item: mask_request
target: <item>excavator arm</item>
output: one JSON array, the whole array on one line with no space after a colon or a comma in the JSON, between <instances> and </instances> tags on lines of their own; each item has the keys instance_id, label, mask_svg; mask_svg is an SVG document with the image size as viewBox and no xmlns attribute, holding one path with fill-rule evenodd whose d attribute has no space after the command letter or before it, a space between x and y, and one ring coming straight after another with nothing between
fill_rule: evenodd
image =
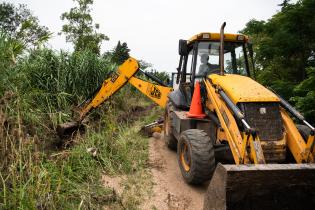
<instances>
[{"instance_id":1,"label":"excavator arm","mask_svg":"<svg viewBox=\"0 0 315 210\"><path fill-rule=\"evenodd\" d=\"M166 107L167 97L172 88L168 87L152 75L151 74L150 78L161 84L157 85L147 81L142 80L136 77L135 78L135 74L140 71L138 63L136 59L129 57L123 64L118 67L117 71L112 73L110 77L104 80L97 93L89 99L79 107L79 118L72 122L68 122L57 126L57 132L60 137L62 137L74 131L79 127L81 123L90 111L98 107L107 100L114 94L119 91L122 87L128 83L128 82L153 101L163 108ZM144 71L143 73L148 76Z\"/></svg>"}]
</instances>

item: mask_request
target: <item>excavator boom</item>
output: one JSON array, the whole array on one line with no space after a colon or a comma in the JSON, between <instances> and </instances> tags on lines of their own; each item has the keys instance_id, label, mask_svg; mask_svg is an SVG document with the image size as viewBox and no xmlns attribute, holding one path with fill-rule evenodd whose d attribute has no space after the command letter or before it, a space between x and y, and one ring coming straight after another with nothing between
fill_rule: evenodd
<instances>
[{"instance_id":1,"label":"excavator boom","mask_svg":"<svg viewBox=\"0 0 315 210\"><path fill-rule=\"evenodd\" d=\"M138 63L136 59L129 57L123 64L118 67L117 71L112 73L110 77L104 80L103 83L94 97L88 100L82 106L82 108L79 108L79 118L74 121L61 124L57 125L57 132L60 137L71 134L76 130L77 130L81 123L90 111L98 107L112 96L128 83L128 82L135 87L141 92L156 103L163 108L166 106L167 99L168 93L173 89L163 85L157 85L151 82L145 81L135 77L135 74L140 71ZM152 76L150 78L155 80L156 82L160 83L162 82Z\"/></svg>"}]
</instances>

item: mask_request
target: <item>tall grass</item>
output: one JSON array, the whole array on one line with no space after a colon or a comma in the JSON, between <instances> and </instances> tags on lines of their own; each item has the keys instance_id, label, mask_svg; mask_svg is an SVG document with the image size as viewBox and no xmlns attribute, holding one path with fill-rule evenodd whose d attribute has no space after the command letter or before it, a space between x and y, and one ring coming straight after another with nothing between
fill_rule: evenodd
<instances>
[{"instance_id":1,"label":"tall grass","mask_svg":"<svg viewBox=\"0 0 315 210\"><path fill-rule=\"evenodd\" d=\"M98 87L107 76L116 66L105 57L100 57L88 51L77 53L58 52L48 49L42 49L28 52L22 55L13 63L9 54L4 53L0 54L0 159L0 209L99 209L105 204L117 201L117 197L112 190L105 188L100 181L102 171L112 174L121 173L132 173L145 166L147 158L147 139L140 137L137 133L138 127L132 129L127 123L119 124L117 116L124 114L134 104L140 103L138 99L125 100L135 91L130 88L125 88L111 101L111 105L98 113L99 119L92 124L84 136L77 136L73 147L60 149L56 148L56 144L59 140L56 135L54 129L57 124L70 119L72 106L80 102ZM8 52L11 41L0 37L0 52ZM96 156L88 152L88 148L95 148L97 152Z\"/></svg>"},{"instance_id":2,"label":"tall grass","mask_svg":"<svg viewBox=\"0 0 315 210\"><path fill-rule=\"evenodd\" d=\"M31 106L40 106L40 109L46 113L59 113L59 115L54 115L53 117L59 116L52 121L55 124L61 122L63 116L70 117L64 114L69 113L70 104L76 104L96 89L102 82L109 72L115 70L115 65L105 58L100 58L96 55L88 51L70 54L64 52L56 53L51 50L46 49L32 52L29 56L22 60L16 68L21 78L18 78L18 81L23 81L23 83L18 85L19 91L31 98L32 100Z\"/></svg>"}]
</instances>

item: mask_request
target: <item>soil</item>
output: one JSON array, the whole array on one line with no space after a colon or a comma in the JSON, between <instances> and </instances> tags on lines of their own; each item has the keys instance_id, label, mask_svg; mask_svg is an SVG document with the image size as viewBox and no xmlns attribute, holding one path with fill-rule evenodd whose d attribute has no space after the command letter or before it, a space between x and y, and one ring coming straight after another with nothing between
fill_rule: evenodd
<instances>
[{"instance_id":1,"label":"soil","mask_svg":"<svg viewBox=\"0 0 315 210\"><path fill-rule=\"evenodd\" d=\"M166 146L162 135L155 133L154 137L150 139L149 148L149 157L152 175L154 184L153 189L153 195L149 198L143 202L141 209L152 209L175 210L197 210L203 208L203 203L204 195L207 189L208 183L206 183L200 186L193 186L186 184L182 177L180 170L178 166L176 152L169 150Z\"/></svg>"},{"instance_id":2,"label":"soil","mask_svg":"<svg viewBox=\"0 0 315 210\"><path fill-rule=\"evenodd\" d=\"M178 166L176 152L168 149L164 142L163 136L158 133L154 133L154 137L150 138L149 147L149 167L153 182L153 187L152 192L149 197L145 198L139 208L139 209L146 210L198 210L203 208L203 202L205 193L209 184L209 183L199 186L193 186L186 184L182 177ZM115 193L119 196L122 196L123 190L122 181L127 179L123 176L111 177L103 174L102 181L106 187L112 188ZM105 209L120 209L122 206L110 205L103 208Z\"/></svg>"},{"instance_id":3,"label":"soil","mask_svg":"<svg viewBox=\"0 0 315 210\"><path fill-rule=\"evenodd\" d=\"M121 184L122 181L126 179L126 177L124 176L114 176L116 177L109 176L105 174L103 174L102 177L102 183L109 188L113 189L117 194L121 195L123 192L123 186Z\"/></svg>"}]
</instances>

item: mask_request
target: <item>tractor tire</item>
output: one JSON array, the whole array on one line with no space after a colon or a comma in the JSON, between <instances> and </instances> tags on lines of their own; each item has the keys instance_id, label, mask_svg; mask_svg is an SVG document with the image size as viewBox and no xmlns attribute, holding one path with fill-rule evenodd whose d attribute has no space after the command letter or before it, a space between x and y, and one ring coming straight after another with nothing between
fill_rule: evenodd
<instances>
[{"instance_id":1,"label":"tractor tire","mask_svg":"<svg viewBox=\"0 0 315 210\"><path fill-rule=\"evenodd\" d=\"M173 133L173 131L174 127L172 122L173 120L174 111L175 109L172 103L173 102L168 102L165 110L164 121L164 137L166 146L170 149L176 151L177 147L177 141Z\"/></svg>"},{"instance_id":2,"label":"tractor tire","mask_svg":"<svg viewBox=\"0 0 315 210\"><path fill-rule=\"evenodd\" d=\"M296 126L298 130L306 143L307 140L309 135L310 135L311 131L312 130L308 127L304 125L298 124Z\"/></svg>"},{"instance_id":3,"label":"tractor tire","mask_svg":"<svg viewBox=\"0 0 315 210\"><path fill-rule=\"evenodd\" d=\"M213 142L210 138L204 131L197 129L190 129L183 132L178 142L177 150L177 154L179 166L183 177L186 182L190 184L201 184L206 181L211 179L214 172L216 166L215 161L215 154L213 144Z\"/></svg>"}]
</instances>

